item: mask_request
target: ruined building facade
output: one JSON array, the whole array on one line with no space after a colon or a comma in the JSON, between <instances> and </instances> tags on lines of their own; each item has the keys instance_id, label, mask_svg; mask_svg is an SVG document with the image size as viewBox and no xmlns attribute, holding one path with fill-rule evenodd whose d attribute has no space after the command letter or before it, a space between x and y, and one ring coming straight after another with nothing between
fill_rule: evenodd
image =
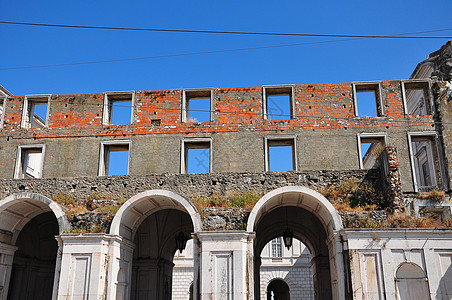
<instances>
[{"instance_id":1,"label":"ruined building facade","mask_svg":"<svg viewBox=\"0 0 452 300\"><path fill-rule=\"evenodd\" d=\"M306 281L283 282L287 273L262 285L262 275L270 266L265 246L288 231L308 249L309 256L302 256L302 267L309 266L313 299L449 299L452 294L452 238L449 195L452 175L451 126L451 87L452 47L449 42L419 65L409 80L319 84L296 84L239 88L215 88L114 92L68 95L36 95L14 96L0 86L0 299L171 299L177 292L174 280L183 264L177 266L179 242L189 240L191 283L185 296L190 299L266 299L268 292L266 284L286 298ZM116 117L122 109L130 116L118 123ZM431 221L438 225L431 228L423 223ZM278 170L278 165L288 166L286 170Z\"/></svg>"}]
</instances>

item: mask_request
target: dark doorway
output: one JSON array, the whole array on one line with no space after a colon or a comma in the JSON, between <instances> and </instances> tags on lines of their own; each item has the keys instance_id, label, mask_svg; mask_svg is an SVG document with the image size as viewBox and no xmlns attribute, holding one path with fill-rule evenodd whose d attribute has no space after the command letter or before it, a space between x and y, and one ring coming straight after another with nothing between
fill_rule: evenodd
<instances>
[{"instance_id":1,"label":"dark doorway","mask_svg":"<svg viewBox=\"0 0 452 300\"><path fill-rule=\"evenodd\" d=\"M173 259L177 248L175 236L183 232L187 238L191 238L190 234L194 231L192 221L189 215L185 212L174 209L164 209L156 212L147 217L140 225L135 233L134 242L136 246L134 250L132 269L132 284L131 299L148 299L171 300L172 296L172 276L174 264Z\"/></svg>"},{"instance_id":2,"label":"dark doorway","mask_svg":"<svg viewBox=\"0 0 452 300\"><path fill-rule=\"evenodd\" d=\"M286 282L280 279L276 279L272 281L268 284L267 291L267 300L290 300L290 294L289 287Z\"/></svg>"},{"instance_id":3,"label":"dark doorway","mask_svg":"<svg viewBox=\"0 0 452 300\"><path fill-rule=\"evenodd\" d=\"M16 242L18 249L15 253L13 263L8 296L8 300L23 299L30 299L43 300L52 298L57 250L58 246L55 236L58 235L59 229L57 220L52 212L46 212L35 217L28 222L21 231Z\"/></svg>"},{"instance_id":4,"label":"dark doorway","mask_svg":"<svg viewBox=\"0 0 452 300\"><path fill-rule=\"evenodd\" d=\"M294 206L280 206L265 214L260 220L256 228L255 251L254 281L255 285L255 299L260 299L260 271L262 260L260 256L264 247L268 242L277 237L282 235L284 230L288 228L293 231L294 238L299 240L307 246L312 256L311 261L311 269L313 274L314 294L314 299L319 300L328 299L332 299L331 279L328 247L326 243L327 237L327 233L321 221L313 214L305 209Z\"/></svg>"}]
</instances>

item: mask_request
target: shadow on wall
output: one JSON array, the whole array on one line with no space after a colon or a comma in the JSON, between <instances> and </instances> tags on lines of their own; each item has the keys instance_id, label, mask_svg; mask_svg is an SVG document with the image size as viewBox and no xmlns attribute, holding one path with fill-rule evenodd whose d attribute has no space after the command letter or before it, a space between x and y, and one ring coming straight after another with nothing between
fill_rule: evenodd
<instances>
[{"instance_id":1,"label":"shadow on wall","mask_svg":"<svg viewBox=\"0 0 452 300\"><path fill-rule=\"evenodd\" d=\"M443 275L439 283L438 290L437 288L436 295L436 299L438 300L451 299L452 297L452 261L448 261L449 266L446 271Z\"/></svg>"}]
</instances>

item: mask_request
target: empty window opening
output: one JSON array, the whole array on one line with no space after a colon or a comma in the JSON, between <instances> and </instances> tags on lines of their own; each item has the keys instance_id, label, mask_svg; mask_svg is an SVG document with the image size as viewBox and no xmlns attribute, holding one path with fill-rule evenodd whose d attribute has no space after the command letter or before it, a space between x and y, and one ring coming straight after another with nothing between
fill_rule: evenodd
<instances>
[{"instance_id":1,"label":"empty window opening","mask_svg":"<svg viewBox=\"0 0 452 300\"><path fill-rule=\"evenodd\" d=\"M20 146L18 150L18 154L16 166L15 178L42 178L43 158L43 146Z\"/></svg>"},{"instance_id":2,"label":"empty window opening","mask_svg":"<svg viewBox=\"0 0 452 300\"><path fill-rule=\"evenodd\" d=\"M359 138L360 155L361 153L360 162L360 167L363 169L371 169L379 167L379 162L378 158L385 148L386 147L385 136L370 136L366 137L361 135Z\"/></svg>"},{"instance_id":3,"label":"empty window opening","mask_svg":"<svg viewBox=\"0 0 452 300\"><path fill-rule=\"evenodd\" d=\"M264 87L264 92L265 110L265 117L269 120L282 120L289 119L293 118L293 109L294 111L293 102L293 91L292 87Z\"/></svg>"},{"instance_id":4,"label":"empty window opening","mask_svg":"<svg viewBox=\"0 0 452 300\"><path fill-rule=\"evenodd\" d=\"M271 120L290 119L291 117L290 102L290 96L288 95L272 96L268 95L267 98L268 115L268 119Z\"/></svg>"},{"instance_id":5,"label":"empty window opening","mask_svg":"<svg viewBox=\"0 0 452 300\"><path fill-rule=\"evenodd\" d=\"M49 95L44 97L35 98L30 97L26 97L24 105L24 110L22 128L43 128L47 126L48 111L49 105Z\"/></svg>"},{"instance_id":6,"label":"empty window opening","mask_svg":"<svg viewBox=\"0 0 452 300\"><path fill-rule=\"evenodd\" d=\"M272 257L275 258L281 258L282 256L282 237L279 237L275 238L271 241Z\"/></svg>"},{"instance_id":7,"label":"empty window opening","mask_svg":"<svg viewBox=\"0 0 452 300\"><path fill-rule=\"evenodd\" d=\"M129 143L116 143L112 144L102 144L103 152L101 159L101 165L99 175L102 176L128 175L129 171Z\"/></svg>"},{"instance_id":8,"label":"empty window opening","mask_svg":"<svg viewBox=\"0 0 452 300\"><path fill-rule=\"evenodd\" d=\"M184 160L182 173L209 173L211 169L211 141L184 141Z\"/></svg>"},{"instance_id":9,"label":"empty window opening","mask_svg":"<svg viewBox=\"0 0 452 300\"><path fill-rule=\"evenodd\" d=\"M296 170L295 147L295 140L292 138L288 139L267 139L267 146L266 171L270 171L281 172L287 171Z\"/></svg>"},{"instance_id":10,"label":"empty window opening","mask_svg":"<svg viewBox=\"0 0 452 300\"><path fill-rule=\"evenodd\" d=\"M381 106L380 89L379 84L354 84L353 87L354 91L355 103L355 115L359 117L373 117L382 116Z\"/></svg>"},{"instance_id":11,"label":"empty window opening","mask_svg":"<svg viewBox=\"0 0 452 300\"><path fill-rule=\"evenodd\" d=\"M434 137L429 137L413 136L411 139L411 144L412 158L414 165L414 171L415 179L418 191L428 191L432 189L437 187L440 176L439 167L438 154Z\"/></svg>"},{"instance_id":12,"label":"empty window opening","mask_svg":"<svg viewBox=\"0 0 452 300\"><path fill-rule=\"evenodd\" d=\"M420 116L432 114L431 102L429 94L429 82L403 82L404 95L405 99L406 109L406 113L412 115L420 115Z\"/></svg>"},{"instance_id":13,"label":"empty window opening","mask_svg":"<svg viewBox=\"0 0 452 300\"><path fill-rule=\"evenodd\" d=\"M212 106L211 99L211 90L207 90L203 91L185 91L185 107L183 110L184 114L183 118L184 122L197 122L195 123L211 122L211 110Z\"/></svg>"},{"instance_id":14,"label":"empty window opening","mask_svg":"<svg viewBox=\"0 0 452 300\"><path fill-rule=\"evenodd\" d=\"M4 113L6 105L6 100L5 98L1 99L0 97L0 128L4 127L3 126L4 120Z\"/></svg>"},{"instance_id":15,"label":"empty window opening","mask_svg":"<svg viewBox=\"0 0 452 300\"><path fill-rule=\"evenodd\" d=\"M132 123L132 115L133 97L133 93L126 93L122 94L105 94L104 116L103 114L104 119L103 121L104 125L128 125Z\"/></svg>"}]
</instances>

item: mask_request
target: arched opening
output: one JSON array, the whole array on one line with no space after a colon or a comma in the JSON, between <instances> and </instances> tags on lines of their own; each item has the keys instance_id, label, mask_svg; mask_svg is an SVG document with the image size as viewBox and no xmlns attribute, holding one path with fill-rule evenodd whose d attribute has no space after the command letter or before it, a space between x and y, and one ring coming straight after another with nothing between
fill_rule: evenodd
<instances>
[{"instance_id":1,"label":"arched opening","mask_svg":"<svg viewBox=\"0 0 452 300\"><path fill-rule=\"evenodd\" d=\"M339 257L341 252L335 240L335 232L342 228L340 217L331 204L320 194L305 187L285 187L270 192L260 199L253 209L248 220L247 231L256 233L254 244L254 271L255 299L261 299L260 283L260 270L262 262L261 255L263 249L268 242L275 238L282 236L284 231L288 229L293 233L293 237L306 245L312 257L310 263L313 276L314 294L314 299L339 299L343 292L338 290L344 285L337 281L343 280L337 275L342 273L342 257ZM294 286L300 283L294 282Z\"/></svg>"},{"instance_id":2,"label":"arched opening","mask_svg":"<svg viewBox=\"0 0 452 300\"><path fill-rule=\"evenodd\" d=\"M172 299L172 277L174 264L172 260L177 249L175 236L181 231L189 238L194 229L190 218L187 213L173 209L166 209L155 212L144 220L138 228L134 240L136 247L134 251L132 267L132 288L131 299Z\"/></svg>"},{"instance_id":3,"label":"arched opening","mask_svg":"<svg viewBox=\"0 0 452 300\"><path fill-rule=\"evenodd\" d=\"M290 292L289 287L285 281L281 279L276 279L272 281L268 284L267 291L267 300L290 300Z\"/></svg>"},{"instance_id":4,"label":"arched opening","mask_svg":"<svg viewBox=\"0 0 452 300\"><path fill-rule=\"evenodd\" d=\"M260 255L261 260L260 271L261 299L268 299L269 295L268 290L268 285L277 279L281 279L288 285L290 292L291 299L300 299L310 300L314 299L313 276L311 266L312 257L307 247L302 242L297 239L293 239L293 245L289 250L284 246L283 237L281 236L271 240L263 249Z\"/></svg>"},{"instance_id":5,"label":"arched opening","mask_svg":"<svg viewBox=\"0 0 452 300\"><path fill-rule=\"evenodd\" d=\"M183 197L173 192L161 190L154 190L141 193L128 200L117 213L112 223L110 233L118 235L127 240L133 241L134 247L128 258L125 254L117 258L121 269L127 270L128 277L125 289L131 299L163 299L168 300L172 298L172 282L175 254L178 249L178 241L191 239L191 233L200 231L201 225L200 217L194 205Z\"/></svg>"},{"instance_id":6,"label":"arched opening","mask_svg":"<svg viewBox=\"0 0 452 300\"><path fill-rule=\"evenodd\" d=\"M52 299L52 295L56 295L59 273L59 267L57 263L58 244L54 237L69 227L60 207L48 198L37 194L29 193L11 195L0 202L0 240L3 244L0 250L0 254L3 258L5 272L0 281L0 285L5 286L0 292L0 298L17 299Z\"/></svg>"},{"instance_id":7,"label":"arched opening","mask_svg":"<svg viewBox=\"0 0 452 300\"><path fill-rule=\"evenodd\" d=\"M58 247L55 237L58 233L58 224L55 217L52 212L47 212L39 215L30 220L21 231L18 237L16 244L18 248L15 253L12 268L8 299L52 299L53 284L56 264L56 258Z\"/></svg>"},{"instance_id":8,"label":"arched opening","mask_svg":"<svg viewBox=\"0 0 452 300\"><path fill-rule=\"evenodd\" d=\"M397 299L402 300L414 300L429 299L428 282L425 274L421 267L416 264L412 263L404 263L399 266L396 272L395 280L396 284Z\"/></svg>"}]
</instances>

